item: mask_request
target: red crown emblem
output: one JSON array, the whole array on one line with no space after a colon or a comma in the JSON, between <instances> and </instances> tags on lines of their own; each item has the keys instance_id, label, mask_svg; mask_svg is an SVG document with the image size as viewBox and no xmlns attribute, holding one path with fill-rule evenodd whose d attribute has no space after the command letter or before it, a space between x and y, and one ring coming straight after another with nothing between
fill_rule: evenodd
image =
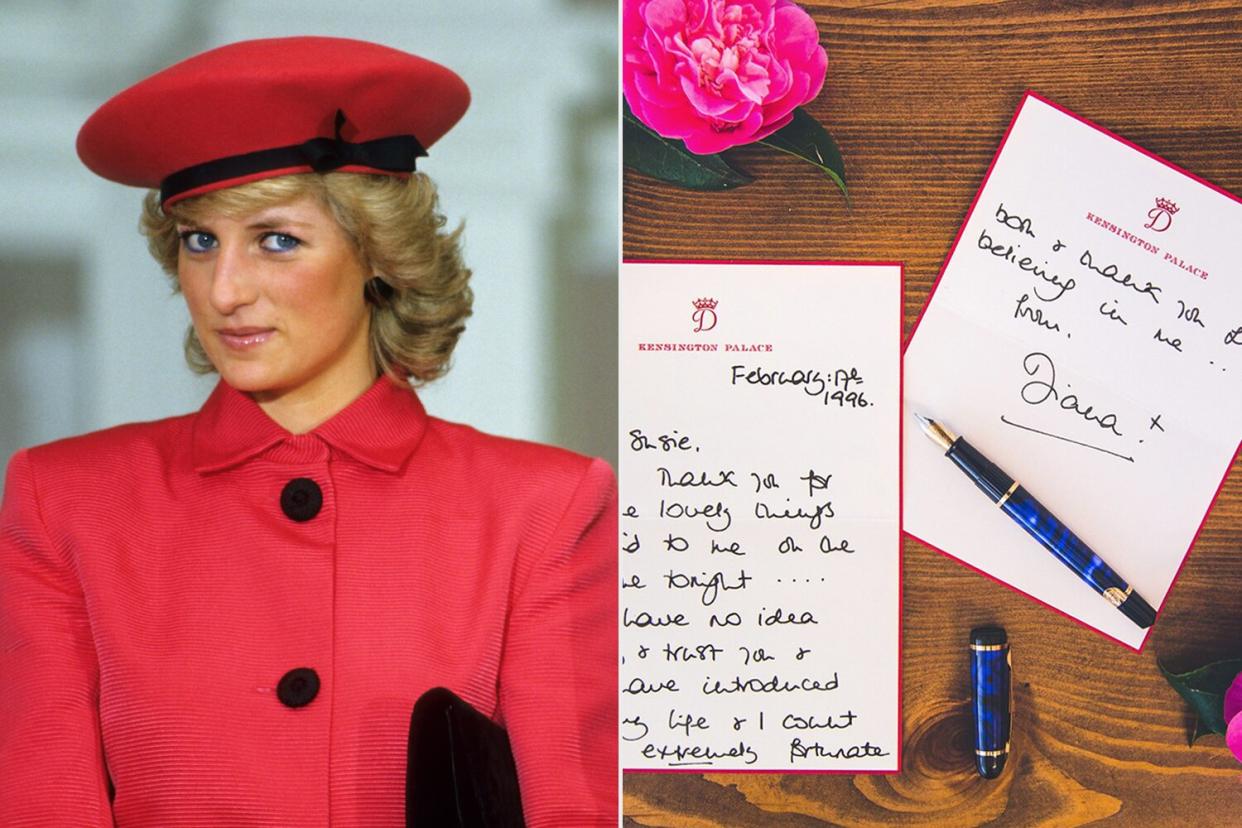
<instances>
[{"instance_id":1,"label":"red crown emblem","mask_svg":"<svg viewBox=\"0 0 1242 828\"><path fill-rule=\"evenodd\" d=\"M713 298L700 298L694 300L693 303L696 309L701 309L714 310L719 302Z\"/></svg>"},{"instance_id":2,"label":"red crown emblem","mask_svg":"<svg viewBox=\"0 0 1242 828\"><path fill-rule=\"evenodd\" d=\"M1156 206L1166 211L1171 215L1177 213L1179 209L1175 203L1168 199L1160 197L1156 197Z\"/></svg>"}]
</instances>

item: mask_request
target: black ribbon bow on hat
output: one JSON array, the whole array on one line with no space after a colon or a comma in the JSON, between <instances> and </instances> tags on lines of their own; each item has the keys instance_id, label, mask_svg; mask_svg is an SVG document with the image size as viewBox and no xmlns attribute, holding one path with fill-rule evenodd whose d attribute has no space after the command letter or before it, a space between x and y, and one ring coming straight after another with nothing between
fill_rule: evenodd
<instances>
[{"instance_id":1,"label":"black ribbon bow on hat","mask_svg":"<svg viewBox=\"0 0 1242 828\"><path fill-rule=\"evenodd\" d=\"M323 173L349 165L363 166L389 171L413 171L416 157L426 156L426 152L413 136L395 136L358 143L352 143L342 138L341 130L347 120L345 113L339 108L335 115L334 138L319 137L308 140L299 146L299 150L315 172Z\"/></svg>"},{"instance_id":2,"label":"black ribbon bow on hat","mask_svg":"<svg viewBox=\"0 0 1242 828\"><path fill-rule=\"evenodd\" d=\"M184 169L167 176L161 184L161 203L183 193L223 181L238 179L267 171L308 166L318 174L348 166L357 166L388 172L413 172L417 158L428 155L414 135L397 135L356 143L341 138L341 130L347 120L345 113L338 108L335 118L334 137L316 137L299 144L237 155L211 161Z\"/></svg>"}]
</instances>

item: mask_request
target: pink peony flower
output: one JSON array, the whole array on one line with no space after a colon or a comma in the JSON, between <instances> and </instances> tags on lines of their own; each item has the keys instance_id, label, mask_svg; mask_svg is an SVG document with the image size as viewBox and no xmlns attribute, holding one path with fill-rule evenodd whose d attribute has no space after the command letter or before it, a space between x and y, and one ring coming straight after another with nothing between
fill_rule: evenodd
<instances>
[{"instance_id":1,"label":"pink peony flower","mask_svg":"<svg viewBox=\"0 0 1242 828\"><path fill-rule=\"evenodd\" d=\"M823 86L828 59L818 40L818 32L811 18L791 0L623 0L623 89L630 108L641 121L662 136L682 139L689 150L703 155L762 139L790 122L795 108L813 99Z\"/></svg>"},{"instance_id":2,"label":"pink peony flower","mask_svg":"<svg viewBox=\"0 0 1242 828\"><path fill-rule=\"evenodd\" d=\"M1224 697L1224 717L1227 725L1226 736L1226 743L1236 758L1242 761L1242 672L1234 678Z\"/></svg>"}]
</instances>

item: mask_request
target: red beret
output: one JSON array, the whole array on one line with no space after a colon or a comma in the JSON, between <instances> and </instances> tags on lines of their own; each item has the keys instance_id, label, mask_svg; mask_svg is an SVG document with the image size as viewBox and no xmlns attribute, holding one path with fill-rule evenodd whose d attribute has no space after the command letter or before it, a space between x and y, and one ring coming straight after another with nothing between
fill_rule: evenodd
<instances>
[{"instance_id":1,"label":"red beret","mask_svg":"<svg viewBox=\"0 0 1242 828\"><path fill-rule=\"evenodd\" d=\"M293 37L239 42L204 52L156 73L108 100L85 122L77 138L77 153L90 170L118 183L160 189L163 203L265 178L296 173L333 171L409 175L417 158L457 122L469 104L469 91L463 80L447 68L411 54L369 42L329 37Z\"/></svg>"}]
</instances>

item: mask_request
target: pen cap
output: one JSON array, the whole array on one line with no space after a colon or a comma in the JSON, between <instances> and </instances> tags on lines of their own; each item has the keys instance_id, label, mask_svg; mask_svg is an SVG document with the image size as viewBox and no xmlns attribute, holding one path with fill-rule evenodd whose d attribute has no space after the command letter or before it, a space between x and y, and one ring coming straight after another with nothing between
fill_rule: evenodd
<instances>
[{"instance_id":1,"label":"pen cap","mask_svg":"<svg viewBox=\"0 0 1242 828\"><path fill-rule=\"evenodd\" d=\"M987 778L994 778L1002 770L1009 748L1011 717L1011 670L1007 637L1004 629L989 626L972 629L970 636L971 676L976 759L979 773Z\"/></svg>"},{"instance_id":2,"label":"pen cap","mask_svg":"<svg viewBox=\"0 0 1242 828\"><path fill-rule=\"evenodd\" d=\"M1007 635L1004 629L996 626L973 627L970 634L970 642L973 647L976 647L1007 645Z\"/></svg>"}]
</instances>

